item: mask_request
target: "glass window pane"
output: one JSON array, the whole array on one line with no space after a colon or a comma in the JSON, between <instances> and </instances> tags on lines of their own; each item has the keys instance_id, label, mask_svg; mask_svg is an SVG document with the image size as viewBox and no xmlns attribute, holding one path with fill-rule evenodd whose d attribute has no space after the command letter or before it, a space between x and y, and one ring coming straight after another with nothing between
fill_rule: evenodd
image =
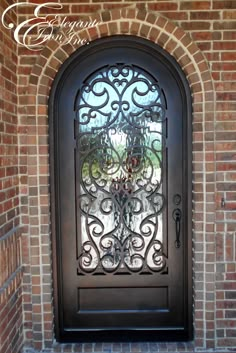
<instances>
[{"instance_id":1,"label":"glass window pane","mask_svg":"<svg viewBox=\"0 0 236 353\"><path fill-rule=\"evenodd\" d=\"M79 272L99 272L106 273L118 271L138 272L145 271L161 271L165 265L162 246L163 238L163 209L164 205L163 184L163 149L164 143L163 127L166 117L165 100L157 81L145 71L133 65L118 64L114 66L107 66L97 71L86 80L78 93L75 105L76 109L76 118L79 128L76 136L77 148L77 165L79 184L77 195L81 241L81 252L79 260Z\"/></svg>"}]
</instances>

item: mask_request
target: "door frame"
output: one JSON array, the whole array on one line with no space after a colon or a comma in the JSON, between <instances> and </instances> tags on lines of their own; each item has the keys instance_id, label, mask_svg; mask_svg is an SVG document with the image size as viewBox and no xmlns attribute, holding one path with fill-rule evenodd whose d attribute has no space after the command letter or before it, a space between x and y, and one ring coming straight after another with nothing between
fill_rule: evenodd
<instances>
[{"instance_id":1,"label":"door frame","mask_svg":"<svg viewBox=\"0 0 236 353\"><path fill-rule=\"evenodd\" d=\"M183 123L183 183L185 192L184 196L185 212L185 222L183 223L184 249L185 268L184 285L188 287L187 293L185 313L188 334L184 337L180 337L173 335L170 338L168 334L160 338L168 341L179 340L193 340L193 303L192 258L192 102L191 93L188 82L182 69L174 58L166 51L156 44L145 39L135 36L116 35L95 40L89 44L81 47L72 54L61 66L53 82L49 98L48 110L49 124L49 153L50 175L50 200L51 222L52 255L53 277L53 296L54 318L55 336L57 340L65 342L62 338L62 320L63 314L62 309L62 287L60 287L61 270L60 229L59 221L60 217L59 208L60 202L58 189L59 185L58 181L57 136L57 117L58 113L57 104L57 97L64 79L73 69L82 55L85 55L88 48L92 50L102 50L103 46L112 45L113 41L131 40L138 48L142 47L152 51L158 59L164 61L166 66L172 71L174 76L178 79L179 86L185 109ZM120 341L119 334L113 337L109 337L109 341L113 340ZM147 340L157 341L158 337L153 336ZM106 338L101 334L101 340L106 342ZM144 340L143 334L139 339ZM77 340L72 338L72 342ZM122 337L123 342L125 337Z\"/></svg>"}]
</instances>

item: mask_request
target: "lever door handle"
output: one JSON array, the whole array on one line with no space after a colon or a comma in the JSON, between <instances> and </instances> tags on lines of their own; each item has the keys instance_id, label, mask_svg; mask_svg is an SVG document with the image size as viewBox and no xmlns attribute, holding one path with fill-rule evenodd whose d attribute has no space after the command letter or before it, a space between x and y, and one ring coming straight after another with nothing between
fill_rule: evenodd
<instances>
[{"instance_id":1,"label":"lever door handle","mask_svg":"<svg viewBox=\"0 0 236 353\"><path fill-rule=\"evenodd\" d=\"M182 214L180 209L178 208L173 211L173 218L175 222L175 226L176 236L175 244L176 248L180 248L181 244L180 239L181 223L181 218Z\"/></svg>"}]
</instances>

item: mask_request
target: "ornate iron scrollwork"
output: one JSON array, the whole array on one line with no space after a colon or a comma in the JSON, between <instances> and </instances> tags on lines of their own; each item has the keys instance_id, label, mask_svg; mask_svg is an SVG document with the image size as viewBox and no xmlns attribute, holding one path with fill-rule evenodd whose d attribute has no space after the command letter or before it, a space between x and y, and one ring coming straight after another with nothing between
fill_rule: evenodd
<instances>
[{"instance_id":1,"label":"ornate iron scrollwork","mask_svg":"<svg viewBox=\"0 0 236 353\"><path fill-rule=\"evenodd\" d=\"M131 273L150 273L163 271L166 266L167 260L163 250L162 217L165 200L162 189L163 151L164 146L163 123L166 118L166 109L164 95L156 80L141 68L133 65L116 64L112 66L105 66L86 79L77 95L75 103L75 117L77 128L75 132L76 142L76 159L79 184L77 188L77 204L81 238L78 262L78 274L90 273L97 274L118 273L122 272Z\"/></svg>"}]
</instances>

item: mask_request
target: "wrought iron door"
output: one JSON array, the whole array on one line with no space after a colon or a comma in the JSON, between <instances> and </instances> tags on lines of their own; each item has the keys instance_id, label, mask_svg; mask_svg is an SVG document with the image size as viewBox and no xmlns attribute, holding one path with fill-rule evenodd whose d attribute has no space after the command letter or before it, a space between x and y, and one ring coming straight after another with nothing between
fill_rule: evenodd
<instances>
[{"instance_id":1,"label":"wrought iron door","mask_svg":"<svg viewBox=\"0 0 236 353\"><path fill-rule=\"evenodd\" d=\"M55 185L52 211L54 218L54 271L55 275L57 335L60 339L81 341L96 340L112 340L141 339L191 339L191 258L191 234L188 219L190 215L190 199L187 193L189 187L188 138L188 119L190 100L187 85L182 73L172 59L159 48L146 41L129 37L115 37L97 41L89 46L81 48L62 69L55 82L51 97L51 123L53 154L53 181Z\"/></svg>"}]
</instances>

